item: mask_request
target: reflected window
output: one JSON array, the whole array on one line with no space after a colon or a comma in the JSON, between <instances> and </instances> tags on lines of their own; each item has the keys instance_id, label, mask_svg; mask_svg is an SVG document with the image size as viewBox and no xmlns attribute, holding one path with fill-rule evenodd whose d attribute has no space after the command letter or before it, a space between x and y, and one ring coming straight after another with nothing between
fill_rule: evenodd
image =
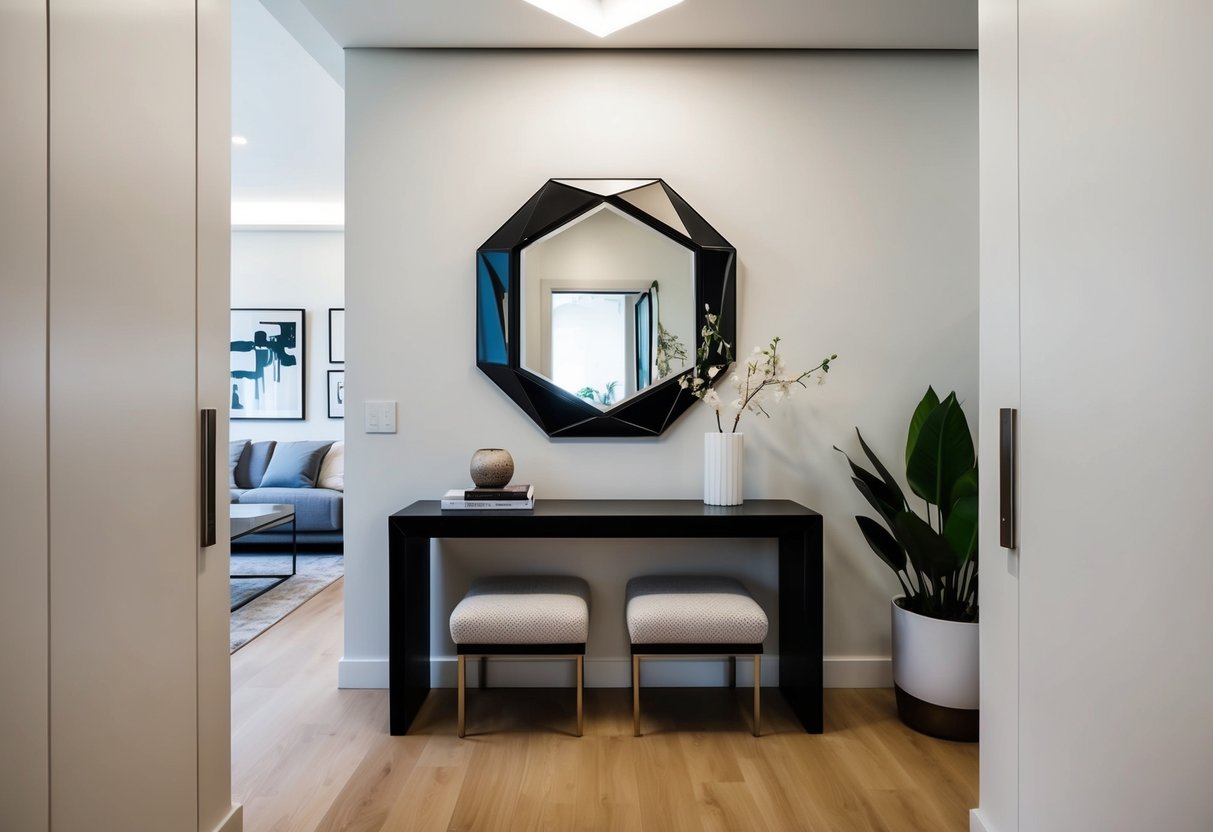
<instances>
[{"instance_id":1,"label":"reflected window","mask_svg":"<svg viewBox=\"0 0 1213 832\"><path fill-rule=\"evenodd\" d=\"M616 292L555 292L551 292L551 356L552 380L560 387L601 406L608 406L622 399L636 389L635 308L641 294Z\"/></svg>"}]
</instances>

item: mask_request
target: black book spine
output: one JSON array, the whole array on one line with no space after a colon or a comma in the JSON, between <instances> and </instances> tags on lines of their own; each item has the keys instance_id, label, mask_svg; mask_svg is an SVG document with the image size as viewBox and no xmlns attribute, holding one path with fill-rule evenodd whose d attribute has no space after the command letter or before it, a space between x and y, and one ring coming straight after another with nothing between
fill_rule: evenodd
<instances>
[{"instance_id":1,"label":"black book spine","mask_svg":"<svg viewBox=\"0 0 1213 832\"><path fill-rule=\"evenodd\" d=\"M472 489L464 491L464 500L512 501L524 501L529 499L527 492L498 490L496 489Z\"/></svg>"}]
</instances>

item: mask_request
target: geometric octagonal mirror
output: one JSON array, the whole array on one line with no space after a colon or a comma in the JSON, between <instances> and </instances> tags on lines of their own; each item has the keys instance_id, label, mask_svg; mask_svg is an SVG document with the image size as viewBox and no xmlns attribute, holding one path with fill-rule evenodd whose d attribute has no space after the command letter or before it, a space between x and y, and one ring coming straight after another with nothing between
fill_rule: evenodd
<instances>
[{"instance_id":1,"label":"geometric octagonal mirror","mask_svg":"<svg viewBox=\"0 0 1213 832\"><path fill-rule=\"evenodd\" d=\"M723 339L734 343L736 312L736 250L661 179L600 180L550 179L477 252L477 366L517 403L550 437L658 436L696 401L677 382L693 370L707 312L719 314Z\"/></svg>"}]
</instances>

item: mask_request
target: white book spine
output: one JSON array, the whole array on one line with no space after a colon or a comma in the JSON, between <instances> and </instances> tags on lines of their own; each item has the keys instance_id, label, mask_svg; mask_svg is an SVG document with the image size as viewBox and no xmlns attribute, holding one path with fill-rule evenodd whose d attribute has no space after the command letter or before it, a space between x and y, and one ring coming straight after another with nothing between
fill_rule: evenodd
<instances>
[{"instance_id":1,"label":"white book spine","mask_svg":"<svg viewBox=\"0 0 1213 832\"><path fill-rule=\"evenodd\" d=\"M465 500L443 499L440 506L444 510L529 510L534 508L534 500L484 501L475 500L471 501Z\"/></svg>"}]
</instances>

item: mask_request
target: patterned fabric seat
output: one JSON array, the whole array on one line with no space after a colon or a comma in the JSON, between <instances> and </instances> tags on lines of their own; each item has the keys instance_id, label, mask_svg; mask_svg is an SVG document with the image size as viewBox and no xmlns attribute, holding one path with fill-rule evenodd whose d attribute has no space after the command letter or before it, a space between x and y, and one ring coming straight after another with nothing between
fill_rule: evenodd
<instances>
[{"instance_id":1,"label":"patterned fabric seat","mask_svg":"<svg viewBox=\"0 0 1213 832\"><path fill-rule=\"evenodd\" d=\"M569 576L508 576L476 579L450 616L450 631L458 656L458 735L464 738L466 726L466 660L468 656L479 657L479 684L484 688L487 668L486 657L492 655L519 655L574 659L576 664L576 689L577 737L583 732L583 689L585 644L588 638L590 590L586 580Z\"/></svg>"},{"instance_id":2,"label":"patterned fabric seat","mask_svg":"<svg viewBox=\"0 0 1213 832\"><path fill-rule=\"evenodd\" d=\"M631 643L634 735L640 737L640 661L646 657L687 654L728 656L731 688L736 686L736 655L753 656L754 704L753 734L760 735L761 701L761 655L769 627L767 615L742 583L732 578L716 576L645 576L629 580L626 593L626 621Z\"/></svg>"},{"instance_id":3,"label":"patterned fabric seat","mask_svg":"<svg viewBox=\"0 0 1213 832\"><path fill-rule=\"evenodd\" d=\"M650 576L632 579L627 586L626 618L631 644L757 644L763 642L768 632L768 620L766 614L740 582L732 578L712 576Z\"/></svg>"},{"instance_id":4,"label":"patterned fabric seat","mask_svg":"<svg viewBox=\"0 0 1213 832\"><path fill-rule=\"evenodd\" d=\"M588 639L590 589L584 579L565 576L520 576L483 578L473 581L468 592L450 615L451 639L457 644L509 645L567 644L583 643Z\"/></svg>"}]
</instances>

